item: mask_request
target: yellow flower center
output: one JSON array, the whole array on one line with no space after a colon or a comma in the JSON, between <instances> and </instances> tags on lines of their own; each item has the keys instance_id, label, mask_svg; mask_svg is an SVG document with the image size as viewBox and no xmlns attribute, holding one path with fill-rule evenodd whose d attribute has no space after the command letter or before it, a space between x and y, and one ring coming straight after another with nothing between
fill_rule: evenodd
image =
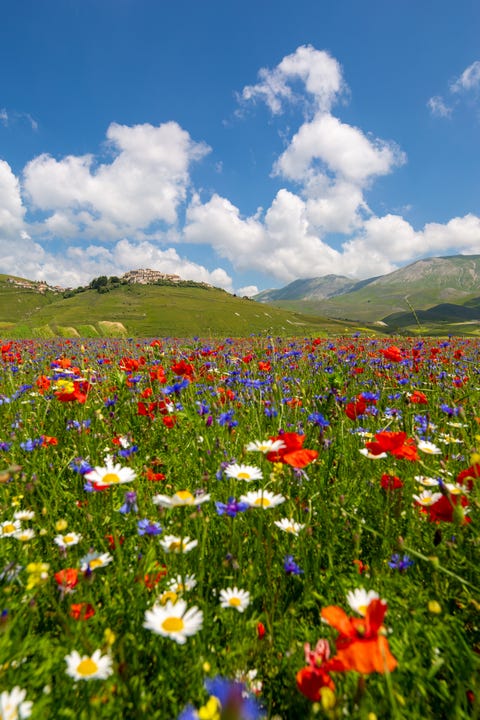
<instances>
[{"instance_id":1,"label":"yellow flower center","mask_svg":"<svg viewBox=\"0 0 480 720\"><path fill-rule=\"evenodd\" d=\"M120 482L120 478L118 474L114 473L107 473L103 476L102 481L105 484L115 484Z\"/></svg>"},{"instance_id":2,"label":"yellow flower center","mask_svg":"<svg viewBox=\"0 0 480 720\"><path fill-rule=\"evenodd\" d=\"M99 567L102 567L103 563L101 559L99 558L93 558L89 563L90 569L92 570Z\"/></svg>"},{"instance_id":3,"label":"yellow flower center","mask_svg":"<svg viewBox=\"0 0 480 720\"><path fill-rule=\"evenodd\" d=\"M229 605L234 607L238 607L241 605L241 601L240 598L236 597L233 597L229 599Z\"/></svg>"},{"instance_id":4,"label":"yellow flower center","mask_svg":"<svg viewBox=\"0 0 480 720\"><path fill-rule=\"evenodd\" d=\"M194 496L189 491L185 490L181 490L181 491L176 492L175 497L176 497L182 502L192 504L194 500Z\"/></svg>"},{"instance_id":5,"label":"yellow flower center","mask_svg":"<svg viewBox=\"0 0 480 720\"><path fill-rule=\"evenodd\" d=\"M65 393L70 393L74 392L75 387L73 382L68 380L65 380L59 379L55 385L55 388L60 391L67 392Z\"/></svg>"},{"instance_id":6,"label":"yellow flower center","mask_svg":"<svg viewBox=\"0 0 480 720\"><path fill-rule=\"evenodd\" d=\"M174 616L172 616L165 619L162 623L162 627L166 632L173 633L182 631L184 627L184 623L182 618Z\"/></svg>"},{"instance_id":7,"label":"yellow flower center","mask_svg":"<svg viewBox=\"0 0 480 720\"><path fill-rule=\"evenodd\" d=\"M171 601L174 605L175 604L178 598L178 594L173 591L167 591L162 594L160 600L163 606L164 605L165 605L167 601Z\"/></svg>"},{"instance_id":8,"label":"yellow flower center","mask_svg":"<svg viewBox=\"0 0 480 720\"><path fill-rule=\"evenodd\" d=\"M172 541L169 546L169 550L172 552L176 552L180 550L182 546L182 543L179 541Z\"/></svg>"},{"instance_id":9,"label":"yellow flower center","mask_svg":"<svg viewBox=\"0 0 480 720\"><path fill-rule=\"evenodd\" d=\"M360 615L364 616L366 615L367 607L366 605L360 605L362 606L358 606L357 610Z\"/></svg>"},{"instance_id":10,"label":"yellow flower center","mask_svg":"<svg viewBox=\"0 0 480 720\"><path fill-rule=\"evenodd\" d=\"M2 531L5 534L15 532L16 528L14 524L10 523L8 524L3 526Z\"/></svg>"},{"instance_id":11,"label":"yellow flower center","mask_svg":"<svg viewBox=\"0 0 480 720\"><path fill-rule=\"evenodd\" d=\"M63 538L64 543L71 543L75 540L74 536L70 534L71 535L65 535Z\"/></svg>"},{"instance_id":12,"label":"yellow flower center","mask_svg":"<svg viewBox=\"0 0 480 720\"><path fill-rule=\"evenodd\" d=\"M271 501L268 498L264 497L259 497L261 498L257 498L254 502L254 505L258 506L267 507L271 505Z\"/></svg>"},{"instance_id":13,"label":"yellow flower center","mask_svg":"<svg viewBox=\"0 0 480 720\"><path fill-rule=\"evenodd\" d=\"M97 663L90 658L86 658L81 661L77 667L77 673L83 677L87 677L93 675L98 671L98 667Z\"/></svg>"},{"instance_id":14,"label":"yellow flower center","mask_svg":"<svg viewBox=\"0 0 480 720\"><path fill-rule=\"evenodd\" d=\"M249 480L251 476L250 475L248 472L243 471L239 473L238 472L237 478L240 479Z\"/></svg>"}]
</instances>

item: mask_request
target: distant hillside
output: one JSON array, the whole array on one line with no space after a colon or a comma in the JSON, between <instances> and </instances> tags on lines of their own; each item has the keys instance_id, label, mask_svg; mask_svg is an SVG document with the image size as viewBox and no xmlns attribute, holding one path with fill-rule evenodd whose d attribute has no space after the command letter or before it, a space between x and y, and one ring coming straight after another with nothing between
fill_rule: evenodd
<instances>
[{"instance_id":1,"label":"distant hillside","mask_svg":"<svg viewBox=\"0 0 480 720\"><path fill-rule=\"evenodd\" d=\"M248 299L238 298L220 289L188 281L162 279L159 283L127 283L117 278L98 278L91 282L92 287L70 289L61 294L49 290L40 292L24 283L16 284L9 282L9 276L0 275L0 337L30 337L41 338L57 336L69 337L122 336L145 337L162 336L189 337L197 335L205 337L246 336L255 333L287 335L305 335L350 332L369 329L363 325L301 314L271 306L261 305Z\"/></svg>"},{"instance_id":2,"label":"distant hillside","mask_svg":"<svg viewBox=\"0 0 480 720\"><path fill-rule=\"evenodd\" d=\"M469 302L480 296L480 255L454 256L422 259L391 273L364 281L349 289L345 283L345 290L327 297L315 299L308 290L313 279L305 281L305 294L298 293L294 299L289 290L295 282L276 292L280 294L287 292L288 298L271 299L272 304L300 312L318 314L333 318L361 322L384 322L390 327L403 327L408 318L419 318L419 311L433 310L425 317L427 322L469 322L477 320L476 311L472 312ZM317 278L318 287L322 286L324 278Z\"/></svg>"},{"instance_id":3,"label":"distant hillside","mask_svg":"<svg viewBox=\"0 0 480 720\"><path fill-rule=\"evenodd\" d=\"M340 276L331 274L319 278L299 279L294 281L281 289L274 289L266 290L254 296L254 300L261 302L275 302L285 300L321 300L330 298L357 289L361 286L370 281L364 281L358 282L344 276Z\"/></svg>"}]
</instances>

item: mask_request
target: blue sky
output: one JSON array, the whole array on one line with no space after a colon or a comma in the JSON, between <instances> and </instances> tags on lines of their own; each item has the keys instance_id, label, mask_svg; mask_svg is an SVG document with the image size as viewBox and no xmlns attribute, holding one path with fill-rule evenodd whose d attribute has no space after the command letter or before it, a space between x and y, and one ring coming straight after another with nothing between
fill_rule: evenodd
<instances>
[{"instance_id":1,"label":"blue sky","mask_svg":"<svg viewBox=\"0 0 480 720\"><path fill-rule=\"evenodd\" d=\"M130 269L149 267L247 294L270 287L280 287L297 278L335 273L360 278L386 273L424 256L480 253L480 4L475 0L444 1L271 0L175 0L18 0L3 4L0 47L0 271L71 287L86 283L98 275L120 275Z\"/></svg>"}]
</instances>

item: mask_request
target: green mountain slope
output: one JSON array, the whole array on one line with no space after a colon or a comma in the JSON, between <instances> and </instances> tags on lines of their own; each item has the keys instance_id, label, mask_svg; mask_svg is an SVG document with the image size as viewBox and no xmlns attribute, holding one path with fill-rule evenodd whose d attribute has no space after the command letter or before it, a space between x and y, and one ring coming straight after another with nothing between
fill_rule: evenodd
<instances>
[{"instance_id":1,"label":"green mountain slope","mask_svg":"<svg viewBox=\"0 0 480 720\"><path fill-rule=\"evenodd\" d=\"M94 336L192 336L197 335L206 337L231 335L244 336L254 333L305 335L354 331L358 329L358 324L299 314L274 307L261 305L250 300L233 296L219 289L192 284L138 285L119 285L107 292L100 293L93 289L86 289L67 297L52 293L45 296L25 289L25 297L0 277L0 334L11 337Z\"/></svg>"},{"instance_id":2,"label":"green mountain slope","mask_svg":"<svg viewBox=\"0 0 480 720\"><path fill-rule=\"evenodd\" d=\"M353 289L330 298L317 300L309 295L293 300L271 300L275 305L300 312L325 315L329 317L353 320L363 322L387 322L393 315L398 319L399 314L416 312L439 306L440 310L432 315L438 323L442 318L442 308L444 304L462 307L480 294L480 255L462 256L455 256L423 259L386 275L368 280ZM471 320L471 313L467 310L463 318L461 309L455 312L457 321Z\"/></svg>"}]
</instances>

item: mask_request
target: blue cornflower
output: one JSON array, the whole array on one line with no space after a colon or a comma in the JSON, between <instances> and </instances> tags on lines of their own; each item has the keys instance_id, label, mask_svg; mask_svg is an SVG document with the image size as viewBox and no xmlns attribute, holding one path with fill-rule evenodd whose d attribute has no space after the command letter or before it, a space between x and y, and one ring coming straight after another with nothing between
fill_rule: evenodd
<instances>
[{"instance_id":1,"label":"blue cornflower","mask_svg":"<svg viewBox=\"0 0 480 720\"><path fill-rule=\"evenodd\" d=\"M222 426L226 426L230 428L236 427L239 421L233 420L234 410L230 410L224 413L221 413L217 419L218 424Z\"/></svg>"},{"instance_id":2,"label":"blue cornflower","mask_svg":"<svg viewBox=\"0 0 480 720\"><path fill-rule=\"evenodd\" d=\"M249 504L245 502L236 501L234 497L229 497L227 504L217 501L215 504L217 509L217 513L220 515L226 514L231 517L235 517L240 512L245 512L249 508Z\"/></svg>"},{"instance_id":3,"label":"blue cornflower","mask_svg":"<svg viewBox=\"0 0 480 720\"><path fill-rule=\"evenodd\" d=\"M85 460L79 457L69 463L69 468L78 473L84 475L89 472L91 472L94 468Z\"/></svg>"},{"instance_id":4,"label":"blue cornflower","mask_svg":"<svg viewBox=\"0 0 480 720\"><path fill-rule=\"evenodd\" d=\"M415 563L406 553L401 559L400 554L396 553L391 555L391 560L387 563L391 568L399 571L400 572L404 572Z\"/></svg>"},{"instance_id":5,"label":"blue cornflower","mask_svg":"<svg viewBox=\"0 0 480 720\"><path fill-rule=\"evenodd\" d=\"M126 514L132 511L138 512L137 497L137 493L134 491L126 491L124 498L124 503L119 509L119 513Z\"/></svg>"},{"instance_id":6,"label":"blue cornflower","mask_svg":"<svg viewBox=\"0 0 480 720\"><path fill-rule=\"evenodd\" d=\"M147 519L142 519L144 520L139 520L137 526L139 535L153 535L153 536L161 534L162 529L159 523L155 521L151 521Z\"/></svg>"},{"instance_id":7,"label":"blue cornflower","mask_svg":"<svg viewBox=\"0 0 480 720\"><path fill-rule=\"evenodd\" d=\"M221 718L234 718L240 720L257 720L265 715L256 698L246 690L245 683L218 676L214 678L205 680L205 685L207 692L215 697L219 700L221 707Z\"/></svg>"},{"instance_id":8,"label":"blue cornflower","mask_svg":"<svg viewBox=\"0 0 480 720\"><path fill-rule=\"evenodd\" d=\"M454 417L459 415L460 411L460 408L450 407L446 404L440 404L440 409L450 417Z\"/></svg>"},{"instance_id":9,"label":"blue cornflower","mask_svg":"<svg viewBox=\"0 0 480 720\"><path fill-rule=\"evenodd\" d=\"M128 447L119 449L117 455L121 457L126 458L138 451L138 447L137 445L133 445Z\"/></svg>"},{"instance_id":10,"label":"blue cornflower","mask_svg":"<svg viewBox=\"0 0 480 720\"><path fill-rule=\"evenodd\" d=\"M34 439L29 439L24 442L20 443L20 448L23 450L30 452L34 450L35 448L40 447L43 443L43 438L38 438Z\"/></svg>"},{"instance_id":11,"label":"blue cornflower","mask_svg":"<svg viewBox=\"0 0 480 720\"><path fill-rule=\"evenodd\" d=\"M321 413L317 412L314 412L309 415L307 419L311 422L320 427L328 427L330 424L324 417Z\"/></svg>"},{"instance_id":12,"label":"blue cornflower","mask_svg":"<svg viewBox=\"0 0 480 720\"><path fill-rule=\"evenodd\" d=\"M167 395L174 393L179 393L185 388L189 386L190 382L186 377L182 380L178 381L171 385L167 386L163 389L163 393Z\"/></svg>"},{"instance_id":13,"label":"blue cornflower","mask_svg":"<svg viewBox=\"0 0 480 720\"><path fill-rule=\"evenodd\" d=\"M287 555L284 559L284 569L287 575L299 575L304 572L298 565L294 560L293 555Z\"/></svg>"}]
</instances>

